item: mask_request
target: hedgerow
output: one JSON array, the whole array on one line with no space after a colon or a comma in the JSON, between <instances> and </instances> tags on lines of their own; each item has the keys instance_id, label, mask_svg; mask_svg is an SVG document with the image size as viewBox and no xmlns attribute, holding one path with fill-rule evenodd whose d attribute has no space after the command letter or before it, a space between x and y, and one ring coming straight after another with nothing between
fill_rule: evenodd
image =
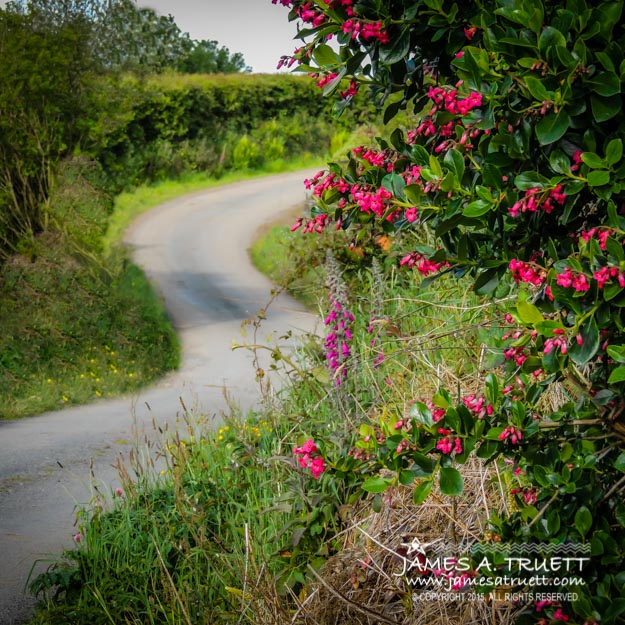
<instances>
[{"instance_id":1,"label":"hedgerow","mask_svg":"<svg viewBox=\"0 0 625 625\"><path fill-rule=\"evenodd\" d=\"M446 274L472 279L476 294L506 302L499 318L501 357L474 394L440 387L433 395L416 398L404 414L360 427L356 456L326 463L319 481L361 475L363 491L379 494L395 484L413 485L415 504L424 503L434 490L451 497L463 496L463 466L476 458L498 466L515 504L504 515L492 511L487 539L547 558L557 545L583 553L583 584L572 588L563 583L561 596L539 595L557 584L558 573L550 568L540 584L518 583L511 587L526 604L522 622L622 623L625 610L625 501L625 429L623 393L625 380L625 173L622 98L625 38L621 1L492 0L460 3L444 0L329 1L279 0L307 26L299 33L305 44L288 61L311 75L326 94L339 93L338 110L345 109L364 85L385 109L385 123L404 110L414 116L414 123L372 146L354 149L346 164L332 163L306 184L317 201L310 218L297 223L311 233L335 226L354 232L355 242L370 237L393 237L400 242L425 225L434 243L416 245L401 257L400 265L431 282ZM335 386L345 384L349 375L351 315L336 297L328 323L327 358ZM453 566L437 573L458 580L455 590L472 590L480 568L476 560L468 570ZM489 551L494 569L511 574L515 561L501 558L501 548ZM322 433L315 439L314 452L325 449ZM497 585L490 582L476 591L491 594ZM339 51L327 45L328 36L337 38Z\"/></svg>"}]
</instances>

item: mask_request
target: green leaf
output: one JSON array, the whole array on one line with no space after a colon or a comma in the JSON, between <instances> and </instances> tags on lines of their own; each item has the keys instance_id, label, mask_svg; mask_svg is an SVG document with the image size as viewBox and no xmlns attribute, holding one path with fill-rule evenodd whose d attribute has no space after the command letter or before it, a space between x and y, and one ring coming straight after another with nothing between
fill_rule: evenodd
<instances>
[{"instance_id":1,"label":"green leaf","mask_svg":"<svg viewBox=\"0 0 625 625\"><path fill-rule=\"evenodd\" d=\"M458 181L461 182L464 175L465 169L465 165L464 158L460 152L454 149L450 149L445 156L444 161L445 165L452 171L453 171Z\"/></svg>"},{"instance_id":2,"label":"green leaf","mask_svg":"<svg viewBox=\"0 0 625 625\"><path fill-rule=\"evenodd\" d=\"M443 494L456 496L462 494L463 490L463 480L461 475L458 470L452 467L441 467L439 476L440 488Z\"/></svg>"},{"instance_id":3,"label":"green leaf","mask_svg":"<svg viewBox=\"0 0 625 625\"><path fill-rule=\"evenodd\" d=\"M527 325L535 325L543 322L544 318L539 309L534 305L527 301L519 301L517 305L517 312L521 321Z\"/></svg>"},{"instance_id":4,"label":"green leaf","mask_svg":"<svg viewBox=\"0 0 625 625\"><path fill-rule=\"evenodd\" d=\"M341 64L341 58L331 47L325 44L320 44L313 50L313 57L317 64L322 67L336 67Z\"/></svg>"},{"instance_id":5,"label":"green leaf","mask_svg":"<svg viewBox=\"0 0 625 625\"><path fill-rule=\"evenodd\" d=\"M380 493L385 491L391 484L391 480L379 477L373 477L367 479L362 485L362 489L367 492L372 493Z\"/></svg>"},{"instance_id":6,"label":"green leaf","mask_svg":"<svg viewBox=\"0 0 625 625\"><path fill-rule=\"evenodd\" d=\"M418 486L415 487L413 494L413 501L415 505L418 505L425 501L429 495L432 489L432 480L422 481Z\"/></svg>"},{"instance_id":7,"label":"green leaf","mask_svg":"<svg viewBox=\"0 0 625 625\"><path fill-rule=\"evenodd\" d=\"M585 536L591 527L593 519L590 510L585 506L581 506L576 512L574 520L574 524L576 528L582 537L586 537Z\"/></svg>"},{"instance_id":8,"label":"green leaf","mask_svg":"<svg viewBox=\"0 0 625 625\"><path fill-rule=\"evenodd\" d=\"M551 48L555 48L558 46L566 47L566 40L563 34L557 29L551 26L547 26L542 31L538 43L540 51L544 54Z\"/></svg>"},{"instance_id":9,"label":"green leaf","mask_svg":"<svg viewBox=\"0 0 625 625\"><path fill-rule=\"evenodd\" d=\"M607 348L607 352L610 357L617 362L621 363L625 363L625 345L609 345Z\"/></svg>"},{"instance_id":10,"label":"green leaf","mask_svg":"<svg viewBox=\"0 0 625 625\"><path fill-rule=\"evenodd\" d=\"M406 185L405 181L402 177L395 173L388 174L382 179L381 184L384 188L392 193L394 197L400 200L405 200L404 189Z\"/></svg>"},{"instance_id":11,"label":"green leaf","mask_svg":"<svg viewBox=\"0 0 625 625\"><path fill-rule=\"evenodd\" d=\"M606 149L606 159L609 166L613 166L621 160L623 153L623 144L622 139L618 138L610 141Z\"/></svg>"},{"instance_id":12,"label":"green leaf","mask_svg":"<svg viewBox=\"0 0 625 625\"><path fill-rule=\"evenodd\" d=\"M538 101L541 102L548 100L553 100L554 95L553 92L549 92L545 87L541 81L533 76L529 75L524 78L524 79L528 89L533 97Z\"/></svg>"},{"instance_id":13,"label":"green leaf","mask_svg":"<svg viewBox=\"0 0 625 625\"><path fill-rule=\"evenodd\" d=\"M570 119L567 113L562 108L557 114L552 112L548 113L545 117L538 122L535 127L535 133L541 145L547 145L553 143L563 137L570 125Z\"/></svg>"},{"instance_id":14,"label":"green leaf","mask_svg":"<svg viewBox=\"0 0 625 625\"><path fill-rule=\"evenodd\" d=\"M617 75L611 72L600 72L592 78L586 81L585 84L594 92L605 97L614 96L621 93L621 84Z\"/></svg>"},{"instance_id":15,"label":"green leaf","mask_svg":"<svg viewBox=\"0 0 625 625\"><path fill-rule=\"evenodd\" d=\"M619 383L625 381L625 366L620 366L612 371L608 380L608 383L612 384Z\"/></svg>"},{"instance_id":16,"label":"green leaf","mask_svg":"<svg viewBox=\"0 0 625 625\"><path fill-rule=\"evenodd\" d=\"M568 351L570 357L577 365L582 365L588 362L596 353L599 348L600 342L599 330L594 317L591 317L585 321L580 329L580 333L582 341L580 346L576 340L574 340Z\"/></svg>"},{"instance_id":17,"label":"green leaf","mask_svg":"<svg viewBox=\"0 0 625 625\"><path fill-rule=\"evenodd\" d=\"M467 217L473 218L481 216L487 213L493 208L493 204L480 199L472 202L463 210L463 214Z\"/></svg>"},{"instance_id":18,"label":"green leaf","mask_svg":"<svg viewBox=\"0 0 625 625\"><path fill-rule=\"evenodd\" d=\"M622 452L616 459L614 463L614 467L618 470L624 472L625 472L625 452Z\"/></svg>"},{"instance_id":19,"label":"green leaf","mask_svg":"<svg viewBox=\"0 0 625 625\"><path fill-rule=\"evenodd\" d=\"M600 157L596 154L592 152L583 152L581 156L582 162L589 166L592 169L602 169L607 168L608 164L606 160Z\"/></svg>"},{"instance_id":20,"label":"green leaf","mask_svg":"<svg viewBox=\"0 0 625 625\"><path fill-rule=\"evenodd\" d=\"M500 277L498 268L493 268L482 272L478 275L472 287L476 294L481 295L490 295L495 291L499 283Z\"/></svg>"},{"instance_id":21,"label":"green leaf","mask_svg":"<svg viewBox=\"0 0 625 625\"><path fill-rule=\"evenodd\" d=\"M390 44L380 47L380 53L379 57L381 62L388 65L392 65L406 58L410 49L410 30L407 26L399 37L394 37Z\"/></svg>"},{"instance_id":22,"label":"green leaf","mask_svg":"<svg viewBox=\"0 0 625 625\"><path fill-rule=\"evenodd\" d=\"M410 411L410 416L416 420L417 422L429 427L434 424L431 412L427 405L422 402L416 402L413 406Z\"/></svg>"},{"instance_id":23,"label":"green leaf","mask_svg":"<svg viewBox=\"0 0 625 625\"><path fill-rule=\"evenodd\" d=\"M601 186L608 184L610 180L610 172L606 170L594 170L589 173L587 178L589 186L594 186L592 187Z\"/></svg>"},{"instance_id":24,"label":"green leaf","mask_svg":"<svg viewBox=\"0 0 625 625\"><path fill-rule=\"evenodd\" d=\"M441 165L438 159L433 155L429 155L429 167L436 178L442 178L443 172Z\"/></svg>"},{"instance_id":25,"label":"green leaf","mask_svg":"<svg viewBox=\"0 0 625 625\"><path fill-rule=\"evenodd\" d=\"M599 123L604 122L612 118L621 112L622 108L622 99L620 95L615 95L607 98L593 95L591 98L591 106L594 119Z\"/></svg>"}]
</instances>

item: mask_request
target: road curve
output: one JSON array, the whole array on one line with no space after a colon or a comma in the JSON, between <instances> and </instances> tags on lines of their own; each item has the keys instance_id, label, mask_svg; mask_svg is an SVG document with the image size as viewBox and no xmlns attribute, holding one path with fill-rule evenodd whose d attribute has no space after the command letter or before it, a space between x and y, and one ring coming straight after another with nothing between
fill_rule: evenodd
<instances>
[{"instance_id":1,"label":"road curve","mask_svg":"<svg viewBox=\"0 0 625 625\"><path fill-rule=\"evenodd\" d=\"M117 476L112 464L129 450L134 439L153 430L153 423L173 425L182 405L216 418L225 407L224 387L243 408L250 407L259 398L250 351L230 349L234 340L242 344L241 323L268 303L272 284L251 265L247 251L258 227L304 201L303 179L311 172L297 172L235 183L202 191L165 203L141 216L129 229L124 240L132 247L134 260L140 264L163 297L167 311L179 333L182 346L182 368L155 386L132 397L99 402L14 422L0 422L0 625L16 625L31 613L34 601L24 593L24 586L34 561L39 560L36 571L45 569L46 560L71 545L76 506L88 502L98 486L107 494L114 488ZM264 340L271 332L312 331L317 319L292 299L281 295L270 307L262 332ZM97 481L90 479L90 465Z\"/></svg>"}]
</instances>

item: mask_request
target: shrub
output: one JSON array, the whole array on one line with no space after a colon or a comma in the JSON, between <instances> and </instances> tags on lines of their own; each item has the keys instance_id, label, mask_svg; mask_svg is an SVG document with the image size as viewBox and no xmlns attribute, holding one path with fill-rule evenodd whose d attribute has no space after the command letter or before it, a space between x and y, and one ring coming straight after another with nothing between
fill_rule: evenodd
<instances>
[{"instance_id":1,"label":"shrub","mask_svg":"<svg viewBox=\"0 0 625 625\"><path fill-rule=\"evenodd\" d=\"M501 364L487 375L482 389L468 395L439 388L429 397L423 397L378 440L371 429L361 430L360 449L378 463L370 469L391 468L396 478L372 475L362 483L365 490L378 494L399 480L413 485L415 502L426 501L435 484L445 496L457 497L463 493L462 466L474 456L501 464L515 504L506 515L491 514L492 534L507 545L533 543L535 548L564 544L589 556L583 575L586 584L561 600L532 600L531 591L522 598L528 605L521 619L548 619L582 623L621 623L625 605L623 590L625 431L622 396L625 381L623 320L625 223L622 214L624 184L621 68L624 37L621 2L509 2L457 3L446 0L392 0L376 3L335 2L310 6L298 0L280 0L291 9L291 17L309 21L308 42L294 57L302 71L313 72L326 93L339 92L343 109L364 82L385 102L384 120L389 123L403 109L417 118L408 130L396 129L388 140L354 150L345 166L334 163L307 183L318 204L304 227L311 232L333 225L374 236L392 236L405 245L407 232L426 224L434 243L405 249L399 264L432 280L446 273L472 277L476 294L512 300L500 318ZM324 42L333 33L341 44L338 53ZM349 90L341 92L340 79L352 80ZM544 586L554 582L552 570Z\"/></svg>"}]
</instances>

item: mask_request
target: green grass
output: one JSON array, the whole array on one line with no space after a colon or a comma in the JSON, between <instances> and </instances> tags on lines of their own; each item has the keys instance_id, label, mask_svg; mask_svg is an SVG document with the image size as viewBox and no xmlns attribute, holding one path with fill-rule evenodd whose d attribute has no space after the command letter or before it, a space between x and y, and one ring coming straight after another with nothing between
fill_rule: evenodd
<instances>
[{"instance_id":1,"label":"green grass","mask_svg":"<svg viewBox=\"0 0 625 625\"><path fill-rule=\"evenodd\" d=\"M14 419L128 393L154 382L179 365L179 342L160 302L141 270L132 263L121 246L122 233L138 215L164 202L198 190L259 176L313 166L320 162L308 155L289 162L278 160L258 170L231 171L218 180L199 174L188 174L177 180L142 186L117 197L111 210L110 199L93 183L97 172L81 158L67 163L59 174L49 207L50 230L22 244L23 253L15 256L0 268L0 326L4 329L0 339L0 419Z\"/></svg>"},{"instance_id":2,"label":"green grass","mask_svg":"<svg viewBox=\"0 0 625 625\"><path fill-rule=\"evenodd\" d=\"M153 381L178 365L178 340L159 302L140 269L126 262L111 273L68 255L63 242L48 240L35 258L15 257L0 270L0 322L3 328L0 338L0 417L15 418L84 403L134 390Z\"/></svg>"}]
</instances>

